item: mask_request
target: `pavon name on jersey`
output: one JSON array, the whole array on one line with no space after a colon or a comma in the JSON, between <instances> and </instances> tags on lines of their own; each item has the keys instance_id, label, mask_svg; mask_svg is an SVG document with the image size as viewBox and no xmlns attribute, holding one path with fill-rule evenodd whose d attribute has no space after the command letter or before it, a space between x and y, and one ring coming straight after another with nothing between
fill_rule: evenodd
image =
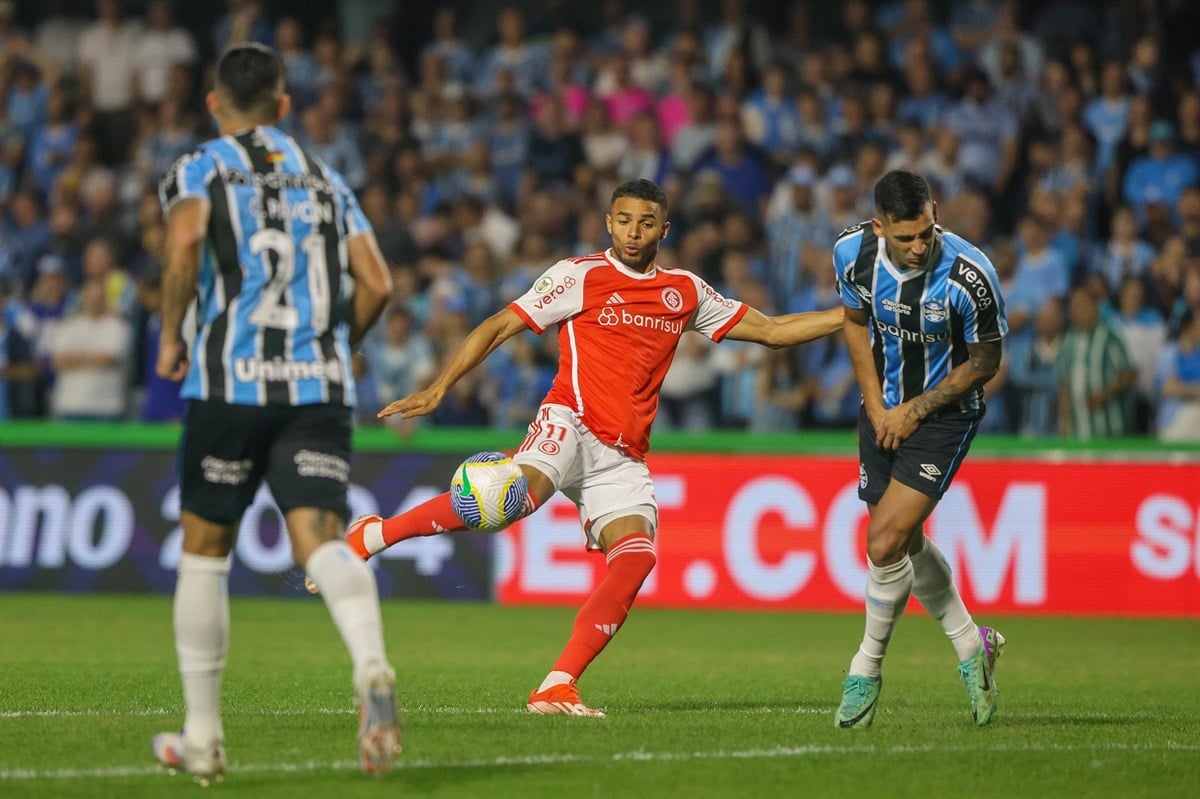
<instances>
[{"instance_id":1,"label":"pavon name on jersey","mask_svg":"<svg viewBox=\"0 0 1200 799\"><path fill-rule=\"evenodd\" d=\"M279 197L270 197L260 198L255 196L248 199L248 208L252 214L273 219L288 220L298 220L308 223L317 224L321 223L330 224L334 221L334 209L331 203L304 200L297 202L289 202Z\"/></svg>"}]
</instances>

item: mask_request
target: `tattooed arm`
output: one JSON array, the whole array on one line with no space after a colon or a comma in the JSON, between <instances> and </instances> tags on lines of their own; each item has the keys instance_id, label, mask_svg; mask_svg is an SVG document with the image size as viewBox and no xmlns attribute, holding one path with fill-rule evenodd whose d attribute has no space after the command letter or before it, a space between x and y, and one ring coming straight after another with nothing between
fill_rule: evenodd
<instances>
[{"instance_id":1,"label":"tattooed arm","mask_svg":"<svg viewBox=\"0 0 1200 799\"><path fill-rule=\"evenodd\" d=\"M942 380L918 396L884 412L876 426L877 443L886 449L893 450L914 433L921 422L935 412L959 401L972 391L982 386L996 374L1000 365L1002 353L1001 339L977 344L967 344L969 359L956 367Z\"/></svg>"}]
</instances>

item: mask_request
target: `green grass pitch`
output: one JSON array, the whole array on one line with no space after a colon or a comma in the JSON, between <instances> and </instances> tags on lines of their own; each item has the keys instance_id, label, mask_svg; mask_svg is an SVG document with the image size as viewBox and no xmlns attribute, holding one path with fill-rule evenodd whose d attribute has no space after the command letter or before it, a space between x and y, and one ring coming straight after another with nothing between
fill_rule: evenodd
<instances>
[{"instance_id":1,"label":"green grass pitch","mask_svg":"<svg viewBox=\"0 0 1200 799\"><path fill-rule=\"evenodd\" d=\"M999 667L1000 711L989 728L973 727L951 647L931 619L913 612L901 622L887 662L880 710L870 731L836 731L831 723L843 672L858 642L863 621L856 615L635 610L619 637L583 677L584 700L609 711L606 719L526 716L523 702L556 656L574 617L571 608L503 608L480 604L390 601L383 605L389 653L398 672L406 748L394 772L378 780L358 773L348 661L320 600L232 600L232 646L225 678L224 711L230 769L224 783L205 789L154 768L147 745L151 735L181 723L181 698L171 636L171 598L0 594L0 797L172 797L369 797L807 797L1200 797L1200 621L988 618L1010 641Z\"/></svg>"}]
</instances>

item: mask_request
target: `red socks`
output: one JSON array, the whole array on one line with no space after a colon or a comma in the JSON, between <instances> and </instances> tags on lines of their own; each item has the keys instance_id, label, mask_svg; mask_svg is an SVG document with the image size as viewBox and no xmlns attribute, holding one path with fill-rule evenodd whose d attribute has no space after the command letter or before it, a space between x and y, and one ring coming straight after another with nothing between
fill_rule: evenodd
<instances>
[{"instance_id":1,"label":"red socks","mask_svg":"<svg viewBox=\"0 0 1200 799\"><path fill-rule=\"evenodd\" d=\"M608 573L577 614L570 639L552 670L565 672L578 679L589 664L606 646L626 618L637 594L656 562L653 543L649 535L638 533L624 537L607 553Z\"/></svg>"},{"instance_id":2,"label":"red socks","mask_svg":"<svg viewBox=\"0 0 1200 799\"><path fill-rule=\"evenodd\" d=\"M384 542L389 546L412 537L428 536L450 531L464 531L468 529L454 512L451 504L449 492L445 492L402 513L382 521L382 533Z\"/></svg>"},{"instance_id":3,"label":"red socks","mask_svg":"<svg viewBox=\"0 0 1200 799\"><path fill-rule=\"evenodd\" d=\"M464 525L452 508L449 491L441 494L402 513L382 521L382 534L384 542L387 546L415 537L436 535L445 532L461 532L470 529ZM531 492L527 497L522 517L530 515L541 505Z\"/></svg>"}]
</instances>

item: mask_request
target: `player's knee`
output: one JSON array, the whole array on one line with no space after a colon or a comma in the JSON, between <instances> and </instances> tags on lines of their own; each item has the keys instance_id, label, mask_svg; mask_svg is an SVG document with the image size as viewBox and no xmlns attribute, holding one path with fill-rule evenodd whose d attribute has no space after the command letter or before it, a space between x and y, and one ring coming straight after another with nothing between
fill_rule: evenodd
<instances>
[{"instance_id":1,"label":"player's knee","mask_svg":"<svg viewBox=\"0 0 1200 799\"><path fill-rule=\"evenodd\" d=\"M885 566L894 563L902 558L906 550L907 545L908 531L902 529L898 526L881 523L877 524L873 521L868 529L867 552L870 561L877 566Z\"/></svg>"},{"instance_id":2,"label":"player's knee","mask_svg":"<svg viewBox=\"0 0 1200 799\"><path fill-rule=\"evenodd\" d=\"M643 580L648 576L655 566L657 561L653 540L643 532L623 537L609 548L606 555L610 571L614 569L620 569L638 577Z\"/></svg>"}]
</instances>

